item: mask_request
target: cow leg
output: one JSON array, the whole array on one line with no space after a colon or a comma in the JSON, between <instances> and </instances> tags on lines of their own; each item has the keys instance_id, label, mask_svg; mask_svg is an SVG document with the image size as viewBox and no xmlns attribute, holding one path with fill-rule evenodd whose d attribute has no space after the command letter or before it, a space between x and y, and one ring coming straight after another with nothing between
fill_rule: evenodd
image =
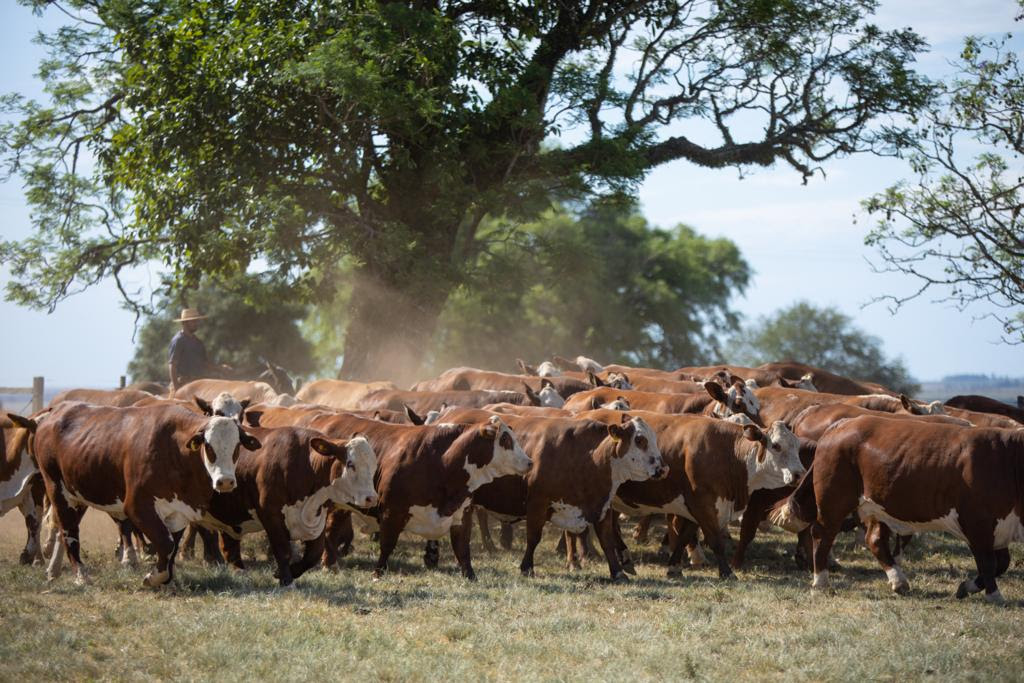
<instances>
[{"instance_id":1,"label":"cow leg","mask_svg":"<svg viewBox=\"0 0 1024 683\"><path fill-rule=\"evenodd\" d=\"M616 551L616 533L614 525L614 512L608 511L596 526L597 536L607 561L611 579L615 581L628 581L628 577L623 570Z\"/></svg>"},{"instance_id":2,"label":"cow leg","mask_svg":"<svg viewBox=\"0 0 1024 683\"><path fill-rule=\"evenodd\" d=\"M485 550L489 553L493 553L497 550L492 537L487 510L481 507L474 506L476 513L477 522L480 529L481 540Z\"/></svg>"},{"instance_id":3,"label":"cow leg","mask_svg":"<svg viewBox=\"0 0 1024 683\"><path fill-rule=\"evenodd\" d=\"M895 539L895 549L893 554L894 560L898 566L902 564L902 558L906 549L910 544L913 538L913 534L903 535L896 534Z\"/></svg>"},{"instance_id":4,"label":"cow leg","mask_svg":"<svg viewBox=\"0 0 1024 683\"><path fill-rule=\"evenodd\" d=\"M558 543L556 546L556 553L566 554L567 550L568 543L569 537L569 532L564 531L560 534Z\"/></svg>"},{"instance_id":5,"label":"cow leg","mask_svg":"<svg viewBox=\"0 0 1024 683\"><path fill-rule=\"evenodd\" d=\"M229 565L239 570L245 570L245 566L242 558L241 549L241 540L233 538L222 532L219 536L220 549L224 558Z\"/></svg>"},{"instance_id":6,"label":"cow leg","mask_svg":"<svg viewBox=\"0 0 1024 683\"><path fill-rule=\"evenodd\" d=\"M53 555L47 572L49 581L55 579L60 573L64 550L66 551L70 562L76 573L76 584L85 584L89 582L87 574L80 557L79 525L85 509L71 506L58 488L54 486L53 488L47 487L47 493L52 505L60 530L62 543L60 551L56 550Z\"/></svg>"},{"instance_id":7,"label":"cow leg","mask_svg":"<svg viewBox=\"0 0 1024 683\"><path fill-rule=\"evenodd\" d=\"M138 567L138 557L133 540L133 536L135 531L134 527L130 521L126 519L118 522L119 537L118 554L118 559L123 566L134 568Z\"/></svg>"},{"instance_id":8,"label":"cow leg","mask_svg":"<svg viewBox=\"0 0 1024 683\"><path fill-rule=\"evenodd\" d=\"M697 526L691 521L679 516L671 515L668 519L670 541L667 577L680 576L682 572L682 555L684 551L688 551L691 544L695 544L697 540Z\"/></svg>"},{"instance_id":9,"label":"cow leg","mask_svg":"<svg viewBox=\"0 0 1024 683\"><path fill-rule=\"evenodd\" d=\"M435 569L439 566L440 550L440 545L438 540L428 540L425 542L423 560L424 566L431 569Z\"/></svg>"},{"instance_id":10,"label":"cow leg","mask_svg":"<svg viewBox=\"0 0 1024 683\"><path fill-rule=\"evenodd\" d=\"M632 534L634 541L640 544L645 544L648 540L649 529L654 518L654 515L646 515L638 520Z\"/></svg>"},{"instance_id":11,"label":"cow leg","mask_svg":"<svg viewBox=\"0 0 1024 683\"><path fill-rule=\"evenodd\" d=\"M582 565L579 551L580 549L580 538L578 534L565 531L562 536L565 547L566 555L566 567L568 571L578 571L582 569Z\"/></svg>"},{"instance_id":12,"label":"cow leg","mask_svg":"<svg viewBox=\"0 0 1024 683\"><path fill-rule=\"evenodd\" d=\"M502 522L500 526L499 539L499 543L502 548L511 551L514 537L514 529L511 523L507 522Z\"/></svg>"},{"instance_id":13,"label":"cow leg","mask_svg":"<svg viewBox=\"0 0 1024 683\"><path fill-rule=\"evenodd\" d=\"M628 574L636 575L635 566L628 547L624 541L619 520L619 514L609 511L608 516L612 517L612 522L616 552L623 571Z\"/></svg>"},{"instance_id":14,"label":"cow leg","mask_svg":"<svg viewBox=\"0 0 1024 683\"><path fill-rule=\"evenodd\" d=\"M999 590L995 580L999 566L1002 562L1004 557L1008 567L1009 553L997 560L998 551L992 550L991 530L978 534L965 529L969 539L988 536L984 542L971 542L970 546L975 559L978 572L977 576L961 583L955 596L960 600L970 594L985 590L985 600L997 604L1004 604L1005 601Z\"/></svg>"},{"instance_id":15,"label":"cow leg","mask_svg":"<svg viewBox=\"0 0 1024 683\"><path fill-rule=\"evenodd\" d=\"M582 552L582 556L584 559L597 558L597 551L592 542L591 533L592 526L590 526L581 534Z\"/></svg>"},{"instance_id":16,"label":"cow leg","mask_svg":"<svg viewBox=\"0 0 1024 683\"><path fill-rule=\"evenodd\" d=\"M829 585L828 571L830 553L839 529L837 525L825 526L816 520L810 527L813 543L813 571L812 590L826 590Z\"/></svg>"},{"instance_id":17,"label":"cow leg","mask_svg":"<svg viewBox=\"0 0 1024 683\"><path fill-rule=\"evenodd\" d=\"M534 577L534 559L535 551L542 538L544 526L547 520L548 501L528 503L526 522L526 544L523 557L520 566L521 575L527 577Z\"/></svg>"},{"instance_id":18,"label":"cow leg","mask_svg":"<svg viewBox=\"0 0 1024 683\"><path fill-rule=\"evenodd\" d=\"M774 491L761 489L753 492L750 496L742 517L739 540L735 548L730 564L733 569L739 569L744 565L746 549L755 537L759 526L768 517L768 513L779 496Z\"/></svg>"},{"instance_id":19,"label":"cow leg","mask_svg":"<svg viewBox=\"0 0 1024 683\"><path fill-rule=\"evenodd\" d=\"M339 557L344 557L350 553L354 536L351 511L334 509L329 512L325 529L325 542L322 563L325 569L333 570L337 569L337 561Z\"/></svg>"},{"instance_id":20,"label":"cow leg","mask_svg":"<svg viewBox=\"0 0 1024 683\"><path fill-rule=\"evenodd\" d=\"M473 507L467 507L462 516L461 524L451 526L450 531L450 538L453 550L463 576L470 581L476 581L476 576L471 563L471 557L470 542L472 533L473 517Z\"/></svg>"},{"instance_id":21,"label":"cow leg","mask_svg":"<svg viewBox=\"0 0 1024 683\"><path fill-rule=\"evenodd\" d=\"M806 571L813 570L813 540L809 527L797 533L797 541L794 551L794 561L798 569Z\"/></svg>"},{"instance_id":22,"label":"cow leg","mask_svg":"<svg viewBox=\"0 0 1024 683\"><path fill-rule=\"evenodd\" d=\"M703 534L706 543L714 553L717 561L719 577L724 579L735 578L726 558L723 530L719 527L717 511L713 506L705 505L695 505L693 511L694 516Z\"/></svg>"},{"instance_id":23,"label":"cow leg","mask_svg":"<svg viewBox=\"0 0 1024 683\"><path fill-rule=\"evenodd\" d=\"M193 560L195 557L195 545L198 527L194 524L189 524L186 528L182 542L180 551L183 559Z\"/></svg>"},{"instance_id":24,"label":"cow leg","mask_svg":"<svg viewBox=\"0 0 1024 683\"><path fill-rule=\"evenodd\" d=\"M292 578L296 579L318 564L323 554L325 543L325 534L322 534L315 539L304 542L304 550L303 555L299 562L291 564L290 569Z\"/></svg>"},{"instance_id":25,"label":"cow leg","mask_svg":"<svg viewBox=\"0 0 1024 683\"><path fill-rule=\"evenodd\" d=\"M204 563L208 565L222 565L226 562L218 547L216 532L210 530L196 525L190 525L189 529L194 531L202 540L204 549Z\"/></svg>"},{"instance_id":26,"label":"cow leg","mask_svg":"<svg viewBox=\"0 0 1024 683\"><path fill-rule=\"evenodd\" d=\"M42 558L40 538L40 527L42 519L42 507L41 503L34 494L35 482L33 482L33 491L24 497L20 505L20 509L24 517L27 535L26 544L19 558L19 562L26 565L41 562Z\"/></svg>"},{"instance_id":27,"label":"cow leg","mask_svg":"<svg viewBox=\"0 0 1024 683\"><path fill-rule=\"evenodd\" d=\"M396 545L404 524L406 513L400 515L390 514L382 508L379 519L379 536L380 552L376 568L373 575L375 580L381 578L388 569L388 560Z\"/></svg>"},{"instance_id":28,"label":"cow leg","mask_svg":"<svg viewBox=\"0 0 1024 683\"><path fill-rule=\"evenodd\" d=\"M274 573L279 582L280 587L290 587L294 579L291 569L292 546L290 534L286 527L281 513L260 515L260 522L264 528L271 552L277 567Z\"/></svg>"},{"instance_id":29,"label":"cow leg","mask_svg":"<svg viewBox=\"0 0 1024 683\"><path fill-rule=\"evenodd\" d=\"M142 532L153 546L157 556L155 568L144 577L144 585L156 588L171 582L173 578L174 560L183 529L172 533L156 512L152 499L138 502L130 497L125 502L125 511L138 531Z\"/></svg>"},{"instance_id":30,"label":"cow leg","mask_svg":"<svg viewBox=\"0 0 1024 683\"><path fill-rule=\"evenodd\" d=\"M901 594L909 592L910 586L906 577L892 555L890 548L890 530L888 526L873 519L869 519L866 523L866 531L865 540L869 549L879 562L886 574L892 591Z\"/></svg>"},{"instance_id":31,"label":"cow leg","mask_svg":"<svg viewBox=\"0 0 1024 683\"><path fill-rule=\"evenodd\" d=\"M1009 548L1002 548L994 551L995 553L996 564L994 576L997 578L1003 575L1009 567L1011 559L1010 555Z\"/></svg>"}]
</instances>

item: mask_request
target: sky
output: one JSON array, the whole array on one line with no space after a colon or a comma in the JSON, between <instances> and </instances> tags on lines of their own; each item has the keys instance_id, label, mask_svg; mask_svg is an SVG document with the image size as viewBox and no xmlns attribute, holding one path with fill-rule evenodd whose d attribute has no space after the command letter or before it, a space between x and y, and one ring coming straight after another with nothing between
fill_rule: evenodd
<instances>
[{"instance_id":1,"label":"sky","mask_svg":"<svg viewBox=\"0 0 1024 683\"><path fill-rule=\"evenodd\" d=\"M651 173L638 191L644 214L653 224L667 227L683 222L708 235L726 237L737 244L755 273L747 294L732 303L749 321L800 300L840 308L863 330L882 339L886 354L902 357L916 379L930 380L958 372L1024 376L1024 347L999 344L999 327L981 307L962 312L923 297L892 313L884 304L867 304L879 295L909 293L915 283L899 275L874 273L869 262L874 252L862 244L871 220L859 212L859 201L910 174L904 161L861 155L826 164L826 178L817 175L805 186L795 171L786 167L748 171L742 180L736 170L708 170L683 162L666 163ZM109 281L61 303L52 314L25 309L0 300L4 332L0 346L0 386L30 386L32 376L45 375L48 386L115 386L133 351L134 316L121 308L117 291ZM884 28L911 27L927 38L932 50L918 63L923 72L934 77L946 74L965 34L999 35L1022 27L1012 22L1018 7L1013 1L893 0L882 2L875 23ZM36 97L42 93L34 75L44 51L30 41L38 29L50 29L62 22L59 13L38 17L21 5L6 2L0 10L0 50L4 67L0 82L0 92L18 92ZM18 181L0 183L0 236L21 239L31 233L30 217ZM7 278L0 269L0 284Z\"/></svg>"}]
</instances>

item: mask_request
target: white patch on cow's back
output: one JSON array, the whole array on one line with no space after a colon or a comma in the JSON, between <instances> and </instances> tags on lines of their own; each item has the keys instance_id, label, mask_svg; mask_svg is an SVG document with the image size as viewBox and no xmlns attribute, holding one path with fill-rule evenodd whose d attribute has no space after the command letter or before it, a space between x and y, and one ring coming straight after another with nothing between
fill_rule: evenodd
<instances>
[{"instance_id":1,"label":"white patch on cow's back","mask_svg":"<svg viewBox=\"0 0 1024 683\"><path fill-rule=\"evenodd\" d=\"M469 506L471 500L467 497L452 516L441 516L437 508L433 506L420 506L416 505L410 506L409 511L410 518L403 531L410 532L431 540L438 540L448 533L456 520L461 521L464 510Z\"/></svg>"},{"instance_id":2,"label":"white patch on cow's back","mask_svg":"<svg viewBox=\"0 0 1024 683\"><path fill-rule=\"evenodd\" d=\"M154 498L154 507L157 514L170 532L175 533L184 529L188 524L201 521L203 516L202 512L186 504L176 496L170 501L160 498Z\"/></svg>"},{"instance_id":3,"label":"white patch on cow's back","mask_svg":"<svg viewBox=\"0 0 1024 683\"><path fill-rule=\"evenodd\" d=\"M925 532L946 532L966 541L966 537L959 523L957 510L953 508L944 516L936 519L922 522L910 522L897 519L887 512L881 505L867 497L861 495L858 506L858 515L862 521L873 519L886 524L893 532L902 535Z\"/></svg>"},{"instance_id":4,"label":"white patch on cow's back","mask_svg":"<svg viewBox=\"0 0 1024 683\"><path fill-rule=\"evenodd\" d=\"M1007 517L997 520L994 535L994 543L993 548L998 549L1007 548L1010 543L1024 542L1024 526L1020 517L1015 511L1011 511Z\"/></svg>"},{"instance_id":5,"label":"white patch on cow's back","mask_svg":"<svg viewBox=\"0 0 1024 683\"><path fill-rule=\"evenodd\" d=\"M581 509L575 506L562 502L552 502L550 508L552 512L550 519L552 524L564 530L574 533L581 533L586 530L588 523L584 517Z\"/></svg>"},{"instance_id":6,"label":"white patch on cow's back","mask_svg":"<svg viewBox=\"0 0 1024 683\"><path fill-rule=\"evenodd\" d=\"M6 480L0 483L0 516L19 505L30 489L29 484L32 476L38 472L33 460L24 450L21 455L21 461L17 470Z\"/></svg>"}]
</instances>

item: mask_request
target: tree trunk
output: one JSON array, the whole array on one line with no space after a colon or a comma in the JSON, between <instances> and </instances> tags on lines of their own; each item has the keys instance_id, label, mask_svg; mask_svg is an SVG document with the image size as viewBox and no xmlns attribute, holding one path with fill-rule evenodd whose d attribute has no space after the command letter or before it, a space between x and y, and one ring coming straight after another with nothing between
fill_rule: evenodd
<instances>
[{"instance_id":1,"label":"tree trunk","mask_svg":"<svg viewBox=\"0 0 1024 683\"><path fill-rule=\"evenodd\" d=\"M351 296L349 320L345 335L344 360L338 378L357 381L391 380L403 388L420 379L421 367L436 328L437 320L452 288L436 280L427 282L422 278L408 278L401 284L383 282L382 278L363 272L358 276Z\"/></svg>"}]
</instances>

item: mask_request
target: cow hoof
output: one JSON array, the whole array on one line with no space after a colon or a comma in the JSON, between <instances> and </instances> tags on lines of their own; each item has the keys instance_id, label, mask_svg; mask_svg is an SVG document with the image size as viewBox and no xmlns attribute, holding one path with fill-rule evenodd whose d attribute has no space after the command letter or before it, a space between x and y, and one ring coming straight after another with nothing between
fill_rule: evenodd
<instances>
[{"instance_id":1,"label":"cow hoof","mask_svg":"<svg viewBox=\"0 0 1024 683\"><path fill-rule=\"evenodd\" d=\"M986 601L992 604L1001 606L1006 604L1005 598L1004 598L1001 593L998 589L991 593L986 593L985 598Z\"/></svg>"},{"instance_id":2,"label":"cow hoof","mask_svg":"<svg viewBox=\"0 0 1024 683\"><path fill-rule=\"evenodd\" d=\"M582 570L582 563L578 561L572 561L567 564L567 570L571 572L577 572Z\"/></svg>"},{"instance_id":3,"label":"cow hoof","mask_svg":"<svg viewBox=\"0 0 1024 683\"><path fill-rule=\"evenodd\" d=\"M463 573L464 578L467 580L471 582L475 582L477 581L477 577L475 573L476 572L471 571L467 573Z\"/></svg>"},{"instance_id":4,"label":"cow hoof","mask_svg":"<svg viewBox=\"0 0 1024 683\"><path fill-rule=\"evenodd\" d=\"M957 590L955 594L956 599L960 600L964 599L970 595L970 592L967 587L967 581L962 581L959 585Z\"/></svg>"},{"instance_id":5,"label":"cow hoof","mask_svg":"<svg viewBox=\"0 0 1024 683\"><path fill-rule=\"evenodd\" d=\"M292 592L296 590L296 585L293 581L288 583L283 583L279 584L277 590L281 592Z\"/></svg>"},{"instance_id":6,"label":"cow hoof","mask_svg":"<svg viewBox=\"0 0 1024 683\"><path fill-rule=\"evenodd\" d=\"M672 565L667 568L666 576L670 578L682 576L682 565Z\"/></svg>"},{"instance_id":7,"label":"cow hoof","mask_svg":"<svg viewBox=\"0 0 1024 683\"><path fill-rule=\"evenodd\" d=\"M525 578L534 578L535 574L533 567L526 569L521 569L521 576Z\"/></svg>"},{"instance_id":8,"label":"cow hoof","mask_svg":"<svg viewBox=\"0 0 1024 683\"><path fill-rule=\"evenodd\" d=\"M899 595L907 595L910 591L910 586L908 582L903 582L901 583L892 584L891 588L893 592Z\"/></svg>"},{"instance_id":9,"label":"cow hoof","mask_svg":"<svg viewBox=\"0 0 1024 683\"><path fill-rule=\"evenodd\" d=\"M631 582L629 578L624 572L620 571L612 576L612 581L615 583L626 583Z\"/></svg>"},{"instance_id":10,"label":"cow hoof","mask_svg":"<svg viewBox=\"0 0 1024 683\"><path fill-rule=\"evenodd\" d=\"M74 583L79 586L87 586L91 584L91 580L87 574L83 572L79 572L75 578Z\"/></svg>"},{"instance_id":11,"label":"cow hoof","mask_svg":"<svg viewBox=\"0 0 1024 683\"><path fill-rule=\"evenodd\" d=\"M623 564L622 569L626 574L633 575L635 576L637 573L634 564L630 562Z\"/></svg>"},{"instance_id":12,"label":"cow hoof","mask_svg":"<svg viewBox=\"0 0 1024 683\"><path fill-rule=\"evenodd\" d=\"M33 562L33 554L26 551L23 551L19 556L19 563L22 565L31 565Z\"/></svg>"}]
</instances>

